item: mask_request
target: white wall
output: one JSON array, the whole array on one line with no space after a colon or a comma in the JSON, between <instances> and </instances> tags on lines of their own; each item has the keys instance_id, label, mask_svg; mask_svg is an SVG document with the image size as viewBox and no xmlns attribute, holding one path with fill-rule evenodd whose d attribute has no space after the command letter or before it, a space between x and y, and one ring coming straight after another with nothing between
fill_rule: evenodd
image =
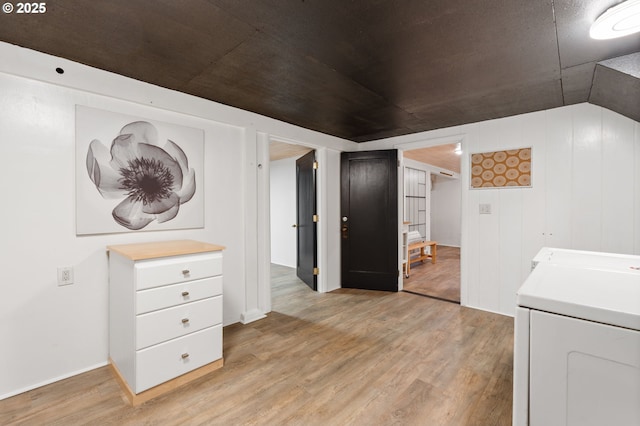
<instances>
[{"instance_id":1,"label":"white wall","mask_svg":"<svg viewBox=\"0 0 640 426\"><path fill-rule=\"evenodd\" d=\"M460 176L458 173L404 157L403 166L426 171L429 180L432 173L437 179L438 185L431 185L430 179L430 191L428 195L428 213L430 220L428 224L429 234L426 238L436 241L441 245L460 247L461 235L461 199ZM440 172L444 172L452 175L452 178L445 177L441 177Z\"/></svg>"},{"instance_id":2,"label":"white wall","mask_svg":"<svg viewBox=\"0 0 640 426\"><path fill-rule=\"evenodd\" d=\"M108 282L106 245L113 244L189 238L225 245L225 324L236 322L244 307L243 244L237 244L237 230L243 228L242 183L243 129L201 119L12 76L0 73L0 141L0 158L5 159L0 180L5 202L2 213L3 235L1 262L5 272L2 282L3 292L11 297L0 297L0 333L5 348L16 348L1 352L0 395L56 377L105 363L107 354L107 292ZM75 237L75 181L88 176L75 176L75 104L88 106L203 129L205 133L204 186L198 189L205 191L205 229L129 233ZM76 283L63 287L56 286L56 271L58 266L73 266Z\"/></svg>"},{"instance_id":3,"label":"white wall","mask_svg":"<svg viewBox=\"0 0 640 426\"><path fill-rule=\"evenodd\" d=\"M0 186L4 199L1 216L3 225L0 243L0 266L4 272L0 285L0 340L4 349L0 353L0 399L107 363L107 289L108 283L106 246L112 244L188 238L226 245L224 268L224 324L258 318L268 306L268 273L258 267L258 258L265 250L258 237L259 159L269 135L304 141L338 150L353 149L356 144L247 112L0 42L0 160ZM75 108L77 104L204 129L205 133L205 225L203 229L145 232L75 237ZM75 284L59 288L56 283L57 266L74 266ZM55 73L56 66L66 69L63 75Z\"/></svg>"},{"instance_id":4,"label":"white wall","mask_svg":"<svg viewBox=\"0 0 640 426\"><path fill-rule=\"evenodd\" d=\"M434 175L435 179L432 185L431 194L431 239L437 241L439 245L460 247L461 237L461 183L459 178L456 179Z\"/></svg>"},{"instance_id":5,"label":"white wall","mask_svg":"<svg viewBox=\"0 0 640 426\"><path fill-rule=\"evenodd\" d=\"M277 264L295 268L297 263L296 252L296 229L291 226L296 223L296 158L288 158L270 162L270 184L271 204L270 208L271 220L271 262Z\"/></svg>"},{"instance_id":6,"label":"white wall","mask_svg":"<svg viewBox=\"0 0 640 426\"><path fill-rule=\"evenodd\" d=\"M532 188L469 190L469 161L463 161L461 174L462 196L462 304L472 307L512 315L515 309L515 292L529 272L530 260L541 247L546 246L636 254L640 254L640 123L590 103L571 106L361 144L360 149L384 149L460 138L465 157L472 153L526 147L532 147ZM479 215L480 203L492 204L492 215Z\"/></svg>"}]
</instances>

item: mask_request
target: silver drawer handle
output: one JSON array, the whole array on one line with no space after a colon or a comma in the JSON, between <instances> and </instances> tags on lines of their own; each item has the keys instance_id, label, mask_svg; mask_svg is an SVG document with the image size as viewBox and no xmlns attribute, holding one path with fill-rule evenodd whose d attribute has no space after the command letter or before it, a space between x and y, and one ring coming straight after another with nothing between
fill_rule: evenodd
<instances>
[{"instance_id":1,"label":"silver drawer handle","mask_svg":"<svg viewBox=\"0 0 640 426\"><path fill-rule=\"evenodd\" d=\"M182 270L182 274L185 275L185 276L190 274L190 270L186 269L184 270Z\"/></svg>"},{"instance_id":2,"label":"silver drawer handle","mask_svg":"<svg viewBox=\"0 0 640 426\"><path fill-rule=\"evenodd\" d=\"M188 318L184 318L180 321L184 324L186 324L190 321L189 320Z\"/></svg>"},{"instance_id":3,"label":"silver drawer handle","mask_svg":"<svg viewBox=\"0 0 640 426\"><path fill-rule=\"evenodd\" d=\"M187 353L183 353L181 356L182 359L185 359L189 357L189 354Z\"/></svg>"},{"instance_id":4,"label":"silver drawer handle","mask_svg":"<svg viewBox=\"0 0 640 426\"><path fill-rule=\"evenodd\" d=\"M182 294L183 297L185 297L189 296L189 292L187 291L183 291Z\"/></svg>"}]
</instances>

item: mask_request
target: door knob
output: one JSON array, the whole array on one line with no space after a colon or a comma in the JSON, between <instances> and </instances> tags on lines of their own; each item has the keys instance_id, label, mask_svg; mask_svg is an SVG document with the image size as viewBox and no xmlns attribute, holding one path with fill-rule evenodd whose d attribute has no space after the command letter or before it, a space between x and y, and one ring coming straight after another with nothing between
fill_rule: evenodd
<instances>
[{"instance_id":1,"label":"door knob","mask_svg":"<svg viewBox=\"0 0 640 426\"><path fill-rule=\"evenodd\" d=\"M293 224L292 226L293 228L297 228L297 224Z\"/></svg>"},{"instance_id":2,"label":"door knob","mask_svg":"<svg viewBox=\"0 0 640 426\"><path fill-rule=\"evenodd\" d=\"M342 220L343 222L347 222L348 221L348 217L344 216L343 215Z\"/></svg>"}]
</instances>

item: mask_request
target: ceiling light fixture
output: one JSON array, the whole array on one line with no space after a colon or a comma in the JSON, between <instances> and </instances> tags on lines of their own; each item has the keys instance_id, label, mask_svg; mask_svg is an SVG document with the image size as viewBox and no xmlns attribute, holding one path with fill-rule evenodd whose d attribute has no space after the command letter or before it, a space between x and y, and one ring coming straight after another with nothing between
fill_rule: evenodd
<instances>
[{"instance_id":1,"label":"ceiling light fixture","mask_svg":"<svg viewBox=\"0 0 640 426\"><path fill-rule=\"evenodd\" d=\"M457 155L461 155L462 153L461 143L459 142L458 142L455 147L454 152Z\"/></svg>"},{"instance_id":2,"label":"ceiling light fixture","mask_svg":"<svg viewBox=\"0 0 640 426\"><path fill-rule=\"evenodd\" d=\"M590 29L590 37L594 39L603 40L621 37L635 33L640 31L640 0L628 0L609 9L600 16L592 25Z\"/></svg>"}]
</instances>

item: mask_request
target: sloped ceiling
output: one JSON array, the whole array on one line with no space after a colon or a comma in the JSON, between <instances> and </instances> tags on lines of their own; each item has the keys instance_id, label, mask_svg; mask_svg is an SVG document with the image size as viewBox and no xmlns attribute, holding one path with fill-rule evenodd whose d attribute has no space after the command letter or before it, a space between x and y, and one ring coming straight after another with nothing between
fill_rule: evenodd
<instances>
[{"instance_id":1,"label":"sloped ceiling","mask_svg":"<svg viewBox=\"0 0 640 426\"><path fill-rule=\"evenodd\" d=\"M0 40L247 110L324 133L359 142L496 118L589 101L597 63L640 51L640 34L610 41L590 40L587 31L596 17L615 4L616 0L489 0L475 2L467 0L117 0L94 1L60 0L47 2L44 14L0 14ZM635 99L617 99L625 105L616 107L622 114ZM605 76L600 83L604 92L616 80Z\"/></svg>"},{"instance_id":2,"label":"sloped ceiling","mask_svg":"<svg viewBox=\"0 0 640 426\"><path fill-rule=\"evenodd\" d=\"M599 62L596 66L592 87L589 98L589 102L608 108L619 113L640 122L640 53L630 54L625 56Z\"/></svg>"}]
</instances>

